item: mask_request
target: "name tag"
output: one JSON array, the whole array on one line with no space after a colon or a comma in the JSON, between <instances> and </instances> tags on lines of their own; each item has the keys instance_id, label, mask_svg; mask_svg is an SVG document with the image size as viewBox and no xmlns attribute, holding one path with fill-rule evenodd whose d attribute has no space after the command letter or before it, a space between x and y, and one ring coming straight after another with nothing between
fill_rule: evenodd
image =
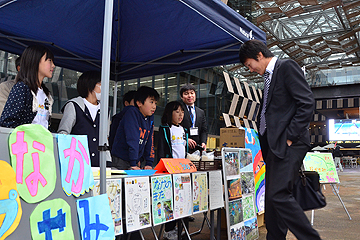
<instances>
[{"instance_id":1,"label":"name tag","mask_svg":"<svg viewBox=\"0 0 360 240\"><path fill-rule=\"evenodd\" d=\"M194 128L190 128L190 136L198 135L198 128L196 127Z\"/></svg>"}]
</instances>

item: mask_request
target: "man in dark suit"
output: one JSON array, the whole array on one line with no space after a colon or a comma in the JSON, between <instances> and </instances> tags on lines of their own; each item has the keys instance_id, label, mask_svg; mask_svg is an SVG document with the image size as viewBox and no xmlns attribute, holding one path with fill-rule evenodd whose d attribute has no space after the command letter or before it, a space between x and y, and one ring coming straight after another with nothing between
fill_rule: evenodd
<instances>
[{"instance_id":1,"label":"man in dark suit","mask_svg":"<svg viewBox=\"0 0 360 240\"><path fill-rule=\"evenodd\" d=\"M256 40L250 40L242 45L239 52L240 62L254 72L264 76L264 92L258 122L259 136L262 153L266 164L265 191L265 219L267 231L267 239L281 240L286 238L288 229L299 239L309 240L320 239L319 233L311 227L308 219L292 194L294 181L298 176L298 172L302 164L303 159L310 147L309 126L314 108L314 99L310 88L299 65L294 60L281 60L276 58L267 48L263 42Z\"/></svg>"},{"instance_id":2,"label":"man in dark suit","mask_svg":"<svg viewBox=\"0 0 360 240\"><path fill-rule=\"evenodd\" d=\"M180 96L183 102L184 110L184 118L181 124L184 128L188 129L190 133L188 144L191 152L195 151L197 145L202 147L206 151L207 135L207 125L205 113L203 110L195 106L196 97L196 93L195 88L192 84L186 84L181 87L180 92Z\"/></svg>"}]
</instances>

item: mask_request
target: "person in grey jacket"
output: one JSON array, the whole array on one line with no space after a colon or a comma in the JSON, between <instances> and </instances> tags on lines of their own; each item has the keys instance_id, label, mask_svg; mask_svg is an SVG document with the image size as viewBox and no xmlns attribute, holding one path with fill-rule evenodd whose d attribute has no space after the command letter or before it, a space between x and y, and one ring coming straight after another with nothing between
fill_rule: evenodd
<instances>
[{"instance_id":1,"label":"person in grey jacket","mask_svg":"<svg viewBox=\"0 0 360 240\"><path fill-rule=\"evenodd\" d=\"M89 71L82 74L78 80L77 86L77 90L80 96L67 101L62 109L63 115L58 129L58 133L63 134L87 135L91 161L91 165L94 166L99 167L99 152L97 148L99 144L99 132L100 110L101 86L101 76L100 72L94 71Z\"/></svg>"}]
</instances>

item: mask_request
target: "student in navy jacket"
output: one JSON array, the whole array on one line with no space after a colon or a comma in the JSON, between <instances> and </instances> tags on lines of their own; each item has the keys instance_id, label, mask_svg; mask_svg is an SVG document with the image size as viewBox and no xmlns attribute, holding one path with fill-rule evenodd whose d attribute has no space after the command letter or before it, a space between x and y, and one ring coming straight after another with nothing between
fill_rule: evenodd
<instances>
[{"instance_id":1,"label":"student in navy jacket","mask_svg":"<svg viewBox=\"0 0 360 240\"><path fill-rule=\"evenodd\" d=\"M116 132L119 125L123 117L128 109L129 106L134 106L134 96L136 92L137 91L131 90L133 91L129 91L123 95L123 103L124 107L122 111L116 114L112 117L111 126L110 124L109 143L110 149L111 149L113 144Z\"/></svg>"},{"instance_id":2,"label":"student in navy jacket","mask_svg":"<svg viewBox=\"0 0 360 240\"><path fill-rule=\"evenodd\" d=\"M112 162L112 166L122 170L134 169L132 170L140 169L140 161L143 157L146 161L144 169L152 169L155 154L154 150L153 139L154 117L153 115L156 109L156 104L159 98L159 95L155 89L145 86L141 86L137 91L134 97L135 106L130 106L124 115L117 130L114 140L113 146L111 151L113 159Z\"/></svg>"},{"instance_id":3,"label":"student in navy jacket","mask_svg":"<svg viewBox=\"0 0 360 240\"><path fill-rule=\"evenodd\" d=\"M58 133L63 134L87 135L90 157L92 166L99 167L99 153L98 149L99 141L100 102L101 94L101 74L97 71L89 71L83 73L78 80L77 85L77 90L80 96L67 101L62 109L63 115L58 128Z\"/></svg>"}]
</instances>

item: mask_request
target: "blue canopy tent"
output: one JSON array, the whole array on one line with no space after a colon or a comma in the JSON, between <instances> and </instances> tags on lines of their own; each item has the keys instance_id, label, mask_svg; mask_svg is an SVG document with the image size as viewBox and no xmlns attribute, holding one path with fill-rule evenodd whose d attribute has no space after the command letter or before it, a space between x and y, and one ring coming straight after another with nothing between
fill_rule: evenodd
<instances>
[{"instance_id":1,"label":"blue canopy tent","mask_svg":"<svg viewBox=\"0 0 360 240\"><path fill-rule=\"evenodd\" d=\"M234 63L238 62L238 50L241 43L254 38L266 42L265 33L219 0L107 0L103 1L89 0L74 0L70 1L62 0L0 0L0 49L6 51L19 54L29 45L37 43L46 45L54 52L56 65L79 71L96 70L102 69L102 80L103 92L101 101L103 109L108 109L108 91L110 72L113 79L117 81L193 69ZM107 124L100 124L100 146L104 145L106 141ZM105 179L105 162L101 160L101 179ZM100 121L105 123L107 119L107 112L102 110ZM105 192L105 181L101 181L102 192ZM104 160L104 153L99 156Z\"/></svg>"}]
</instances>

